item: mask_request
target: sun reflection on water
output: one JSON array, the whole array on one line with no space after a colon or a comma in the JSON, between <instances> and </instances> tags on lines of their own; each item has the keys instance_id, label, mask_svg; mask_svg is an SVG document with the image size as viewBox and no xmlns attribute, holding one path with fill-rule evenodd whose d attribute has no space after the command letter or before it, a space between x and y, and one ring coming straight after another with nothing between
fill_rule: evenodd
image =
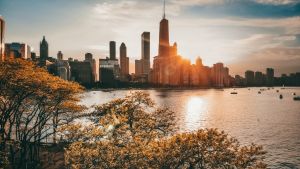
<instances>
[{"instance_id":1,"label":"sun reflection on water","mask_svg":"<svg viewBox=\"0 0 300 169\"><path fill-rule=\"evenodd\" d=\"M185 119L186 129L190 130L195 130L203 126L206 119L207 107L207 101L203 98L195 96L189 98L186 104L186 108Z\"/></svg>"}]
</instances>

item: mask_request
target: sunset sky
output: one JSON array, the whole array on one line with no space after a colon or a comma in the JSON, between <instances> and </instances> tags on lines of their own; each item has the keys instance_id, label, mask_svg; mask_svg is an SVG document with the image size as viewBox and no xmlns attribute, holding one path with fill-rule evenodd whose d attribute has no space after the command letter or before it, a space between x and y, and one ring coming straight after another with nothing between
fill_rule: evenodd
<instances>
[{"instance_id":1,"label":"sunset sky","mask_svg":"<svg viewBox=\"0 0 300 169\"><path fill-rule=\"evenodd\" d=\"M266 66L275 68L276 75L300 71L300 0L167 0L166 14L169 21L171 43L177 42L179 54L193 62L198 55L202 58L204 64L210 66L217 62L222 62L229 67L231 75L239 74L243 75L246 69L265 71ZM71 57L83 60L85 52L91 52L96 59L108 56L108 47L110 39L116 41L118 48L123 41L126 45L131 64L131 72L134 71L134 60L141 58L141 35L143 31L151 31L151 58L158 54L158 40L159 22L162 17L163 0L31 0L0 0L0 13L6 21L6 42L24 42L33 47L39 56L39 42L44 34L49 44L50 56L55 56L60 49L66 58Z\"/></svg>"}]
</instances>

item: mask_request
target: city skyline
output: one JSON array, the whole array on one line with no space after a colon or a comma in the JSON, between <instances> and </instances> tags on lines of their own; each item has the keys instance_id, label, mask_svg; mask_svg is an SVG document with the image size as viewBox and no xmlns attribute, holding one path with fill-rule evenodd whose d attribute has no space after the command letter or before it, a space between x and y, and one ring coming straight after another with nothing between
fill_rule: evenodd
<instances>
[{"instance_id":1,"label":"city skyline","mask_svg":"<svg viewBox=\"0 0 300 169\"><path fill-rule=\"evenodd\" d=\"M218 62L222 62L229 66L231 75L239 74L243 75L245 69L262 71L267 67L275 67L277 77L282 73L289 73L299 71L300 59L299 55L300 51L299 46L300 22L298 9L300 5L297 1L250 1L244 2L235 0L231 3L219 0L209 1L190 0L183 2L175 0L168 0L167 5L167 15L170 20L170 42L176 41L180 47L178 53L194 62L197 56L201 57L205 65L211 65ZM4 0L0 2L0 14L6 19L6 43L20 41L29 44L38 53L39 41L44 34L49 44L49 56L56 56L57 51L62 51L66 58L71 57L82 60L85 53L90 52L97 58L104 58L109 55L108 41L115 40L118 47L123 41L127 47L127 55L130 59L130 73L134 68L134 60L140 58L140 34L144 31L151 31L151 44L158 44L158 26L157 22L162 16L161 1L148 2L142 1L73 1L69 3L65 0L49 4L45 1L33 3L34 9L21 16L28 19L20 20L17 12L13 11L22 6L21 12L32 9L30 0L24 6L20 0L11 2ZM54 16L61 15L56 20L47 14L48 19L35 15L41 8L46 13L53 10ZM153 57L157 55L158 45L151 45L151 66L153 62ZM79 16L83 11L89 9L95 18L91 19L85 15ZM228 8L235 8L242 7L247 12L229 12ZM65 4L67 9L74 9L64 13L61 8ZM86 22L91 21L106 21L93 24ZM216 9L214 14L205 8ZM137 17L130 18L135 12L139 12ZM127 11L118 11L125 8L131 8ZM82 43L88 43L93 44L88 47ZM100 27L99 31L90 31ZM72 25L77 22L80 26ZM252 5L252 10L247 4ZM149 7L143 12L144 7ZM50 34L51 30L56 32ZM68 21L63 24L63 20ZM75 42L73 38L78 38ZM149 16L144 15L148 12Z\"/></svg>"}]
</instances>

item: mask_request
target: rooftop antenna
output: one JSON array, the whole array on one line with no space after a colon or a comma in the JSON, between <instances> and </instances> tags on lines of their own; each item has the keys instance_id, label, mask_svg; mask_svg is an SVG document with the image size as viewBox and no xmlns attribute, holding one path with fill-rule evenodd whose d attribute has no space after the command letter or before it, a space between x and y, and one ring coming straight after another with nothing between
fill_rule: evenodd
<instances>
[{"instance_id":1,"label":"rooftop antenna","mask_svg":"<svg viewBox=\"0 0 300 169\"><path fill-rule=\"evenodd\" d=\"M166 15L165 12L165 0L164 0L163 13L163 18L164 20Z\"/></svg>"}]
</instances>

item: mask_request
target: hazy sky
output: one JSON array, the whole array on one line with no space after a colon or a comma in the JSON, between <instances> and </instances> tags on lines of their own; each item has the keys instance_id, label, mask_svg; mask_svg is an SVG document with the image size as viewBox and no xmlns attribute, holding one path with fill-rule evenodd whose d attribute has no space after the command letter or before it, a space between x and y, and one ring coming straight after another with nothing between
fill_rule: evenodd
<instances>
[{"instance_id":1,"label":"hazy sky","mask_svg":"<svg viewBox=\"0 0 300 169\"><path fill-rule=\"evenodd\" d=\"M265 67L274 67L277 74L300 71L300 0L167 0L166 14L170 25L170 43L177 42L179 54L194 61L197 56L201 57L205 65L211 66L214 62L222 62L230 68L230 74L244 74L246 69L265 71ZM159 22L162 17L162 0L0 0L0 13L6 21L6 42L24 42L33 47L39 56L39 42L44 34L49 44L50 55L56 57L57 52L61 49L65 58L72 57L83 61L84 53L91 52L96 59L108 56L108 45L110 40L116 41L118 47L125 41L131 64L131 72L134 71L134 60L141 58L141 35L143 31L151 31L151 57L157 56Z\"/></svg>"}]
</instances>

